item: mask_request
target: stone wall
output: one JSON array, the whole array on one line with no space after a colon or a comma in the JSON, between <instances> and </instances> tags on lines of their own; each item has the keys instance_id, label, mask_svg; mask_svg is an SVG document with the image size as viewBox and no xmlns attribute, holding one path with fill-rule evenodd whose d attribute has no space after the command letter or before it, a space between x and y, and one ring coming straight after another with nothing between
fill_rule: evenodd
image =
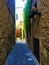
<instances>
[{"instance_id":1,"label":"stone wall","mask_svg":"<svg viewBox=\"0 0 49 65\"><path fill-rule=\"evenodd\" d=\"M40 9L39 9L41 12L41 18L39 23L40 27L40 32L39 30L40 34L40 38L39 36L40 42L40 56L41 60L40 58L41 64L42 65L49 65L49 61L48 63L49 59L49 51L48 53L49 49L49 0L43 0L39 2L39 5Z\"/></svg>"},{"instance_id":2,"label":"stone wall","mask_svg":"<svg viewBox=\"0 0 49 65\"><path fill-rule=\"evenodd\" d=\"M0 65L4 65L5 60L7 55L8 55L8 53L12 47L12 46L14 43L14 21L11 16L7 8L7 6L5 2L5 0L0 0Z\"/></svg>"},{"instance_id":3,"label":"stone wall","mask_svg":"<svg viewBox=\"0 0 49 65\"><path fill-rule=\"evenodd\" d=\"M34 42L33 44L33 38L35 38L39 39L39 41L40 47L39 45L40 49L39 47L40 51L40 65L49 65L49 0L38 0L38 9L41 13L41 16L38 22L37 19L38 21L38 17L35 16L34 25L33 25L31 21L30 21L32 26L34 27L30 27L32 28L31 34L32 35L28 37L28 43L31 50L34 51L34 47L33 49L34 45L33 47Z\"/></svg>"}]
</instances>

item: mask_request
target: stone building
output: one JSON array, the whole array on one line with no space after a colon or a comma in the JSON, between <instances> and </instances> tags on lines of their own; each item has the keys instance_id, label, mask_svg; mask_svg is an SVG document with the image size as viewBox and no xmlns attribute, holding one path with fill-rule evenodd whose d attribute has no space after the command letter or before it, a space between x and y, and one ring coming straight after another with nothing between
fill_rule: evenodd
<instances>
[{"instance_id":1,"label":"stone building","mask_svg":"<svg viewBox=\"0 0 49 65\"><path fill-rule=\"evenodd\" d=\"M33 22L32 23L32 18L30 22L31 22L31 36L27 35L29 36L27 40L29 44L30 49L31 49L37 58L40 63L40 65L49 65L49 0L41 0L43 1L39 0L41 1L38 0L38 9L41 13L41 17L39 19L38 15L37 18L35 15L35 18ZM34 21L34 25L33 23Z\"/></svg>"},{"instance_id":2,"label":"stone building","mask_svg":"<svg viewBox=\"0 0 49 65\"><path fill-rule=\"evenodd\" d=\"M0 65L4 65L5 60L7 55L8 55L9 52L12 47L12 46L14 43L14 21L9 11L8 10L7 5L5 0L0 0Z\"/></svg>"}]
</instances>

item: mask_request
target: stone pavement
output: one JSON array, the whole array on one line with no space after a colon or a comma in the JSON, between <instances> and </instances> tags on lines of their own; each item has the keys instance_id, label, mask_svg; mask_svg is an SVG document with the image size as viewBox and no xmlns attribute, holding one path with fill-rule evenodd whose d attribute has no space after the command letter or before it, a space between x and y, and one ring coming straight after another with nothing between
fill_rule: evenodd
<instances>
[{"instance_id":1,"label":"stone pavement","mask_svg":"<svg viewBox=\"0 0 49 65\"><path fill-rule=\"evenodd\" d=\"M13 47L13 48L10 52L6 60L5 65L39 65L39 64L32 52L29 48L27 44L20 43L16 43Z\"/></svg>"},{"instance_id":2,"label":"stone pavement","mask_svg":"<svg viewBox=\"0 0 49 65\"><path fill-rule=\"evenodd\" d=\"M18 43L26 43L26 39L23 39L17 38L17 40L15 40L17 44Z\"/></svg>"}]
</instances>

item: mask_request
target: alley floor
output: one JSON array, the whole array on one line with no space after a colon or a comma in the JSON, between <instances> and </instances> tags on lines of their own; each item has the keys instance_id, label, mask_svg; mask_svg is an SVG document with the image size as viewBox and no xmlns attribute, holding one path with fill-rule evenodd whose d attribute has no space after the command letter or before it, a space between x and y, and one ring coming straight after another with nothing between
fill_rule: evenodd
<instances>
[{"instance_id":1,"label":"alley floor","mask_svg":"<svg viewBox=\"0 0 49 65\"><path fill-rule=\"evenodd\" d=\"M5 65L39 65L38 61L37 60L30 49L29 48L26 42L25 44L23 43L16 42L16 43L13 47L8 56L6 60Z\"/></svg>"},{"instance_id":2,"label":"alley floor","mask_svg":"<svg viewBox=\"0 0 49 65\"><path fill-rule=\"evenodd\" d=\"M23 39L17 38L16 43L26 43L26 39L25 38Z\"/></svg>"}]
</instances>

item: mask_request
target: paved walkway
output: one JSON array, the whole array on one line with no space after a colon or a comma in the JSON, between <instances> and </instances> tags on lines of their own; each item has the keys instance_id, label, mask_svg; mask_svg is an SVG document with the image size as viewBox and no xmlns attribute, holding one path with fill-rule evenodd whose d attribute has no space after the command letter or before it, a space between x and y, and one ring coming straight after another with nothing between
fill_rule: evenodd
<instances>
[{"instance_id":1,"label":"paved walkway","mask_svg":"<svg viewBox=\"0 0 49 65\"><path fill-rule=\"evenodd\" d=\"M20 40L15 43L20 43L18 42L25 44L26 44L26 41Z\"/></svg>"},{"instance_id":2,"label":"paved walkway","mask_svg":"<svg viewBox=\"0 0 49 65\"><path fill-rule=\"evenodd\" d=\"M16 42L19 43L26 43L26 40L24 39L17 38Z\"/></svg>"},{"instance_id":3,"label":"paved walkway","mask_svg":"<svg viewBox=\"0 0 49 65\"><path fill-rule=\"evenodd\" d=\"M27 44L20 43L16 43L13 47L13 48L9 54L6 61L5 65L39 65L38 62L35 57L32 53Z\"/></svg>"}]
</instances>

